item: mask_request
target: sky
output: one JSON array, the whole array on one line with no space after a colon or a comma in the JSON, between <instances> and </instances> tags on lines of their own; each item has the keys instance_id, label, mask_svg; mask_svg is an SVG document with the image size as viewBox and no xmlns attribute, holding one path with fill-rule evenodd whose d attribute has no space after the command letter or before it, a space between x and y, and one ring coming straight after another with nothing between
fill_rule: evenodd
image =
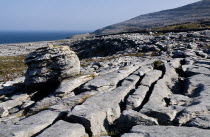
<instances>
[{"instance_id":1,"label":"sky","mask_svg":"<svg viewBox=\"0 0 210 137\"><path fill-rule=\"evenodd\" d=\"M0 0L0 31L57 31L91 31L124 21L137 16L144 14L177 7L192 3L200 0Z\"/></svg>"}]
</instances>

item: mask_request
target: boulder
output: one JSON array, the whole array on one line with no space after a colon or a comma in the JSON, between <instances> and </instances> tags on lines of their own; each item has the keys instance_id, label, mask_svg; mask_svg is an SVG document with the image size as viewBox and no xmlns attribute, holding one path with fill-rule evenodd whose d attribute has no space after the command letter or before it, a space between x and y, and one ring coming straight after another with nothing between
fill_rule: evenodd
<instances>
[{"instance_id":1,"label":"boulder","mask_svg":"<svg viewBox=\"0 0 210 137\"><path fill-rule=\"evenodd\" d=\"M28 69L25 76L25 86L29 89L33 91L39 90L43 90L43 89L47 90L51 88L55 88L60 81L66 78L68 78L79 74L80 72L80 63L79 59L76 54L72 51L70 50L68 46L57 46L49 45L48 47L40 48L33 52L29 54L26 58L25 63L27 64L28 68Z\"/></svg>"}]
</instances>

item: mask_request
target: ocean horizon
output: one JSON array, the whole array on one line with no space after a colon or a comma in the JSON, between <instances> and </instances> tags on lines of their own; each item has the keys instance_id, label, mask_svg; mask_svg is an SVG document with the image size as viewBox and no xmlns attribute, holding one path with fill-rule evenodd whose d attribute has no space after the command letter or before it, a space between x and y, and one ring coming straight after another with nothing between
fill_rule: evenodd
<instances>
[{"instance_id":1,"label":"ocean horizon","mask_svg":"<svg viewBox=\"0 0 210 137\"><path fill-rule=\"evenodd\" d=\"M65 39L69 36L81 34L86 33L88 33L88 31L0 31L0 44L4 44L19 43L30 42L47 41L57 40L61 39Z\"/></svg>"}]
</instances>

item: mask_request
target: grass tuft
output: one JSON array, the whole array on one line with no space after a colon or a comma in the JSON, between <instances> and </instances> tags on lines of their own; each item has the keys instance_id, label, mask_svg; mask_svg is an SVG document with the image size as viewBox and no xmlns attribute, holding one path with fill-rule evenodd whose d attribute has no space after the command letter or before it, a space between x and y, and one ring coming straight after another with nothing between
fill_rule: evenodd
<instances>
[{"instance_id":1,"label":"grass tuft","mask_svg":"<svg viewBox=\"0 0 210 137\"><path fill-rule=\"evenodd\" d=\"M10 80L11 80L18 77L23 76L27 68L25 64L24 65L25 55L20 55L18 56L1 56L0 59L0 82L4 82Z\"/></svg>"}]
</instances>

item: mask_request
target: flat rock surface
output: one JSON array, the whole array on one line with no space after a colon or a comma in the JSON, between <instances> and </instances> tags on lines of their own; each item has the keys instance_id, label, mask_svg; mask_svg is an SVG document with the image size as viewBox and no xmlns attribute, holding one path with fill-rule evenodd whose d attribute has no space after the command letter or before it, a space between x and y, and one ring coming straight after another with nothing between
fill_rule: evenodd
<instances>
[{"instance_id":1,"label":"flat rock surface","mask_svg":"<svg viewBox=\"0 0 210 137\"><path fill-rule=\"evenodd\" d=\"M59 121L54 124L54 125L47 129L39 135L36 137L88 137L88 136L85 131L85 129L82 125L78 124L73 124L63 121Z\"/></svg>"},{"instance_id":2,"label":"flat rock surface","mask_svg":"<svg viewBox=\"0 0 210 137\"><path fill-rule=\"evenodd\" d=\"M136 126L131 129L130 133L125 133L127 134L122 135L122 137L156 137L169 137L167 136L176 137L190 137L194 136L199 137L208 137L210 133L210 130L205 130L196 128L186 127L182 127L164 126Z\"/></svg>"}]
</instances>

